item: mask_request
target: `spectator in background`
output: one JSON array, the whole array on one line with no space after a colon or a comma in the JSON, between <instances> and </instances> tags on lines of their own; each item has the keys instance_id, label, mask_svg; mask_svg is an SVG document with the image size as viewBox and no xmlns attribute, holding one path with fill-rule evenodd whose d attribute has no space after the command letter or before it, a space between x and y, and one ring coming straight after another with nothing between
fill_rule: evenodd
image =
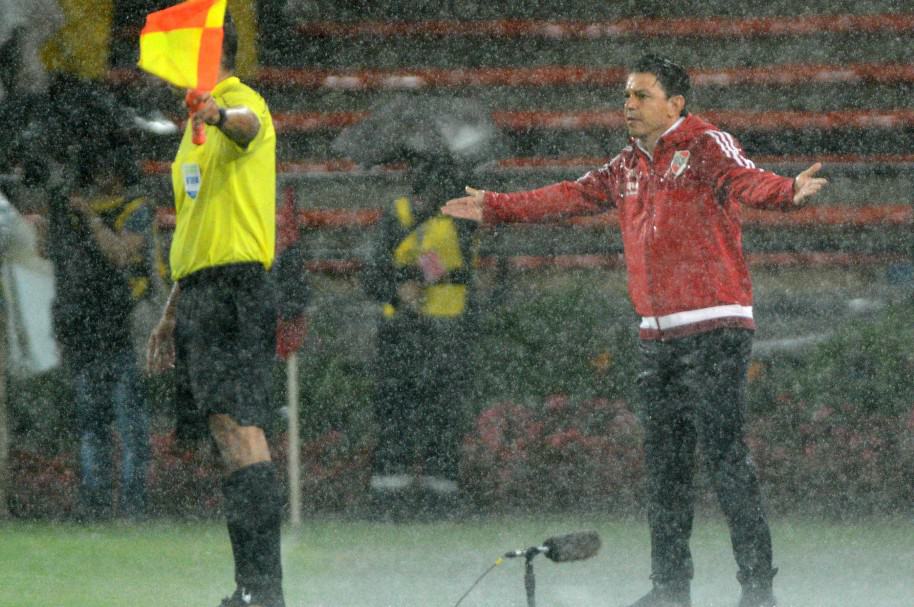
<instances>
[{"instance_id":1,"label":"spectator in background","mask_svg":"<svg viewBox=\"0 0 914 607\"><path fill-rule=\"evenodd\" d=\"M438 205L459 188L470 173L445 155L438 157L415 157L408 160L412 195L395 200L383 216L363 282L367 294L381 305L377 341L375 416L379 439L374 454L371 488L380 508L392 507L396 497L419 489L433 500L432 507L451 507L457 494L458 466L466 415L464 398L469 386L470 369L460 363L468 358L475 329L472 299L472 272L475 224L456 220L438 213Z\"/></svg>"},{"instance_id":2,"label":"spectator in background","mask_svg":"<svg viewBox=\"0 0 914 607\"><path fill-rule=\"evenodd\" d=\"M42 49L41 54L44 63L49 71L68 74L86 80L101 82L106 78L109 66L112 31L112 18L115 0L57 0L63 15L63 24L53 37L49 39Z\"/></svg>"},{"instance_id":3,"label":"spectator in background","mask_svg":"<svg viewBox=\"0 0 914 607\"><path fill-rule=\"evenodd\" d=\"M232 74L239 42L228 10L225 15L222 62L215 88L201 98L199 107L186 129L171 170L177 222L170 250L171 277L175 282L159 323L149 337L149 371L160 372L175 367L182 426L207 427L220 453L225 470L223 484L224 506L235 565L236 590L220 604L224 607L283 607L280 531L283 500L265 431L276 412L272 397L272 374L276 351L276 308L268 272L274 261L276 230L276 137L269 108L263 98ZM194 145L191 135L194 126L205 126L205 144Z\"/></svg>"},{"instance_id":4,"label":"spectator in background","mask_svg":"<svg viewBox=\"0 0 914 607\"><path fill-rule=\"evenodd\" d=\"M753 322L751 282L742 250L739 212L742 205L787 210L801 205L827 182L814 176L821 166L817 163L791 180L754 167L733 137L685 110L691 84L685 69L664 58L646 54L630 68L624 92L624 114L631 143L608 163L573 182L563 182L526 192L504 194L467 188L468 196L449 201L442 210L445 214L489 223L544 220L618 209L627 266L629 294L641 321L641 370L638 380L648 478L648 515L651 537L653 589L632 607L690 607L690 586L693 570L689 544L693 518L693 475L696 446L700 443L717 496L728 522L742 590L739 607L769 607L774 606L771 538L755 469L744 440L746 374L752 347Z\"/></svg>"},{"instance_id":5,"label":"spectator in background","mask_svg":"<svg viewBox=\"0 0 914 607\"><path fill-rule=\"evenodd\" d=\"M93 103L103 98L91 84L83 83L58 90L53 103L79 105L85 110L72 115L73 131L64 133L65 141L73 145L68 180L50 191L48 206L48 236L46 246L55 269L56 291L54 310L55 333L72 380L79 437L80 483L80 515L88 521L109 518L112 514L114 440L110 429L113 421L118 432L121 455L118 515L129 517L143 517L146 505L145 481L149 455L148 434L148 413L131 330L134 305L150 293L150 245L152 212L137 189L139 178L134 151L125 135L110 127L110 107Z\"/></svg>"},{"instance_id":6,"label":"spectator in background","mask_svg":"<svg viewBox=\"0 0 914 607\"><path fill-rule=\"evenodd\" d=\"M45 67L40 57L40 49L43 43L64 24L64 15L55 0L0 0L0 102L7 96L25 96L43 93L47 87L47 76Z\"/></svg>"},{"instance_id":7,"label":"spectator in background","mask_svg":"<svg viewBox=\"0 0 914 607\"><path fill-rule=\"evenodd\" d=\"M0 0L0 130L6 137L4 145L0 146L0 172L8 170L10 166L18 161L11 141L19 131L47 106L44 101L49 83L49 79L39 54L39 47L63 25L63 14L54 0Z\"/></svg>"}]
</instances>

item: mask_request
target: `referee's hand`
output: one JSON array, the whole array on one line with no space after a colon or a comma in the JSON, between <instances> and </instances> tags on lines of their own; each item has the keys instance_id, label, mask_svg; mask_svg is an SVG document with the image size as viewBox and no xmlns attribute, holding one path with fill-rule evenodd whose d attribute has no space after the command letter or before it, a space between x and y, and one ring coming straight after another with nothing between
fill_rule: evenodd
<instances>
[{"instance_id":1,"label":"referee's hand","mask_svg":"<svg viewBox=\"0 0 914 607\"><path fill-rule=\"evenodd\" d=\"M195 104L191 117L195 127L204 124L211 125L216 123L220 118L219 107L210 93L199 93L195 98Z\"/></svg>"},{"instance_id":2,"label":"referee's hand","mask_svg":"<svg viewBox=\"0 0 914 607\"><path fill-rule=\"evenodd\" d=\"M147 373L154 375L163 373L174 368L175 362L174 328L175 324L173 319L163 317L153 330L147 343L147 362L146 367Z\"/></svg>"}]
</instances>

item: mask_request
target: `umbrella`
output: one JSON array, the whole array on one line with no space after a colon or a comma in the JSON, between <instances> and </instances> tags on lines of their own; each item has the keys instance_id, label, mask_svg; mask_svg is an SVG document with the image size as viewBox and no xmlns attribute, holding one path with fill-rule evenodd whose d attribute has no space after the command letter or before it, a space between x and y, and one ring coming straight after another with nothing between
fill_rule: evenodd
<instances>
[{"instance_id":1,"label":"umbrella","mask_svg":"<svg viewBox=\"0 0 914 607\"><path fill-rule=\"evenodd\" d=\"M333 142L331 149L365 166L425 157L447 157L460 164L475 165L490 160L501 152L503 145L501 135L491 118L489 110L477 101L469 98L401 94L374 107L367 118L343 131Z\"/></svg>"}]
</instances>

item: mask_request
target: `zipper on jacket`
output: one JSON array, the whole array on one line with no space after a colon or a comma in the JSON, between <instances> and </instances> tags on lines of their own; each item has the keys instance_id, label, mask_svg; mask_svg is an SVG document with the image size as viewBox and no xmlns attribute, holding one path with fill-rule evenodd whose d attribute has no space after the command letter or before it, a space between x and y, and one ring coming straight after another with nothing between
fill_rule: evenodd
<instances>
[{"instance_id":1,"label":"zipper on jacket","mask_svg":"<svg viewBox=\"0 0 914 607\"><path fill-rule=\"evenodd\" d=\"M649 228L647 238L645 245L645 277L647 285L647 295L651 304L653 315L656 316L655 291L653 284L653 260L651 259L649 264L648 255L652 255L656 231L656 206L654 202L654 188L655 166L654 159L656 155L657 148L655 147L654 154L649 154L642 149L648 161L648 173L647 186L645 194L645 202L650 205L649 222ZM657 330L658 332L658 338L663 342L663 334L658 322Z\"/></svg>"}]
</instances>

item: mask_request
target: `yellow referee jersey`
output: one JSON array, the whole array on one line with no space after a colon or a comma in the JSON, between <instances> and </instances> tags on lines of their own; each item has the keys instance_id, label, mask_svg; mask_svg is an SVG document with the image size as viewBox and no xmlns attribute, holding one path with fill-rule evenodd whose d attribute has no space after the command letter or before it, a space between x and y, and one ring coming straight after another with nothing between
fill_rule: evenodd
<instances>
[{"instance_id":1,"label":"yellow referee jersey","mask_svg":"<svg viewBox=\"0 0 914 607\"><path fill-rule=\"evenodd\" d=\"M270 112L263 98L236 77L230 77L217 84L212 93L219 107L245 106L256 114L260 122L260 129L255 139L245 148L240 147L214 126L206 126L206 144L198 146L192 143L192 126L189 120L172 167L172 179L175 196L176 226L170 251L172 280L178 280L202 268L242 262L261 262L268 270L273 263L275 240L275 195L276 181L275 158L275 133Z\"/></svg>"}]
</instances>

